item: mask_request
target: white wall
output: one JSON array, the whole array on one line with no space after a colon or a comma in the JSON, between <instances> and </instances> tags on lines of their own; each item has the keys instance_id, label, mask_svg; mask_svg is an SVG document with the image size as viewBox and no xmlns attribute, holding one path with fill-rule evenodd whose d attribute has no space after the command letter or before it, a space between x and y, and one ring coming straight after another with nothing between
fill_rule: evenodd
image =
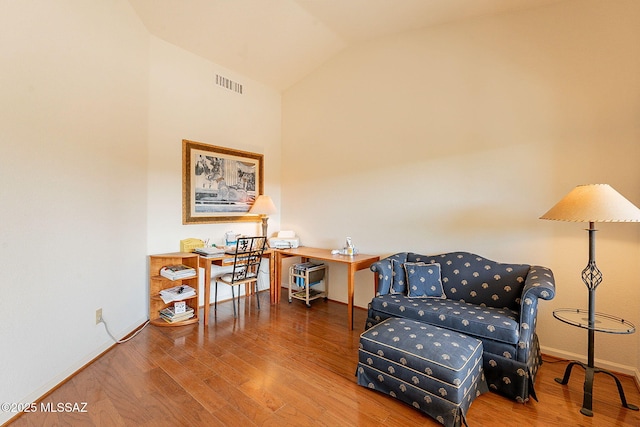
<instances>
[{"instance_id":1,"label":"white wall","mask_svg":"<svg viewBox=\"0 0 640 427\"><path fill-rule=\"evenodd\" d=\"M554 301L541 303L538 333L546 352L575 357L586 354L586 332L558 322L552 315L554 307L586 307L587 291L579 276L587 261L587 235L582 224L548 222L537 219L577 184L606 182L640 206L640 129L637 125L640 97L640 2L620 0L615 2L569 1L533 10L487 17L389 37L344 51L283 94L282 227L296 230L306 246L340 247L348 235L363 252L383 255L405 250L428 253L465 249L502 262L540 263L554 269L559 293ZM640 224L603 224L598 235L598 264L606 277L598 292L597 310L616 315L640 325L640 291L635 274L640 263ZM624 372L638 371L640 335L597 335L596 357ZM356 280L356 304L364 308L372 295L371 272L362 272ZM346 301L344 269L331 265L330 297Z\"/></svg>"},{"instance_id":2,"label":"white wall","mask_svg":"<svg viewBox=\"0 0 640 427\"><path fill-rule=\"evenodd\" d=\"M244 222L186 225L182 225L182 140L185 139L264 155L264 193L271 196L276 206L280 206L280 156L281 100L279 92L223 68L157 38L151 36L150 71L149 155L147 196L148 200L148 231L147 242L149 254L178 251L180 239L194 237L224 244L224 233L231 230L248 235L261 234L261 222ZM242 95L215 85L215 74L220 74L244 85ZM280 216L278 212L269 218L269 233L279 229ZM223 287L219 289L219 299L231 298L230 288ZM268 267L263 265L263 270L268 271Z\"/></svg>"},{"instance_id":3,"label":"white wall","mask_svg":"<svg viewBox=\"0 0 640 427\"><path fill-rule=\"evenodd\" d=\"M179 250L179 240L190 236L220 240L227 229L253 235L260 231L258 223L229 223L206 225L181 225L181 140L186 139L265 154L265 191L280 205L280 93L150 36L126 1L87 1L5 2L0 20L0 88L2 93L0 137L0 221L1 225L0 256L10 268L1 278L2 293L12 297L0 299L3 316L1 366L5 367L0 402L32 402L112 344L101 325L94 325L95 310L101 307L112 332L120 338L148 318L148 254ZM215 72L244 84L243 96L214 85ZM279 230L279 213L269 218L270 231ZM0 424L15 414L1 413ZM222 291L220 298L231 297Z\"/></svg>"},{"instance_id":4,"label":"white wall","mask_svg":"<svg viewBox=\"0 0 640 427\"><path fill-rule=\"evenodd\" d=\"M559 293L555 301L542 304L539 330L545 349L563 354L585 354L586 336L551 317L553 307L585 305L586 293L578 275L586 261L586 236L580 224L546 222L535 219L578 183L607 181L636 204L640 204L637 112L640 108L639 2L569 2L533 11L476 20L389 38L345 52L286 93L283 100L284 148L280 154L280 98L279 93L149 36L125 0L43 1L3 1L0 27L0 257L7 268L0 279L0 301L3 380L0 402L28 402L38 397L112 344L101 325L94 326L95 309L102 308L114 334L120 337L147 319L147 254L178 250L178 240L187 237L217 238L230 228L247 234L259 231L257 223L181 225L181 140L185 138L265 154L265 190L283 211L270 219L270 231L291 227L301 235L304 244L338 248L349 234L361 250L382 255L401 250L432 252L465 249L502 261L543 263L555 269ZM602 224L598 237L598 262L606 281L598 290L598 309L640 323L635 273L640 259L638 224ZM598 335L597 357L625 369L640 366L640 336ZM213 86L213 74L220 71L246 85L243 97ZM371 272L360 272L357 277L356 302L363 307L371 295ZM331 266L332 298L346 298L343 271ZM0 424L14 414L2 413Z\"/></svg>"},{"instance_id":5,"label":"white wall","mask_svg":"<svg viewBox=\"0 0 640 427\"><path fill-rule=\"evenodd\" d=\"M148 34L126 1L57 0L53 1L3 1L0 16L0 179L0 258L4 267L0 279L2 324L0 328L2 380L0 402L16 403L33 401L112 344L102 325L95 326L95 310L101 307L112 332L119 338L146 320L146 158L148 91ZM1 412L0 424L16 414Z\"/></svg>"}]
</instances>

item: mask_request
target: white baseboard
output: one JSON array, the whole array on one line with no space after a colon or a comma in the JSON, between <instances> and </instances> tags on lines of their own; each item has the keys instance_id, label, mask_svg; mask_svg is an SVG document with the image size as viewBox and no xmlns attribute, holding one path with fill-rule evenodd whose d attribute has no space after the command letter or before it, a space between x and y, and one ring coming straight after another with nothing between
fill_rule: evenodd
<instances>
[{"instance_id":1,"label":"white baseboard","mask_svg":"<svg viewBox=\"0 0 640 427\"><path fill-rule=\"evenodd\" d=\"M57 387L66 381L87 365L99 357L103 353L116 344L111 342L101 346L91 353L71 366L66 370L60 373L24 398L20 400L19 404L29 404L37 402ZM0 415L0 427L4 423L15 417L19 413L2 412Z\"/></svg>"},{"instance_id":2,"label":"white baseboard","mask_svg":"<svg viewBox=\"0 0 640 427\"><path fill-rule=\"evenodd\" d=\"M20 400L20 404L34 403L39 401L53 390L65 382L86 366L98 359L101 355L112 347L117 344L104 332L108 339L105 343L101 345L89 354L78 360L67 369L61 372L50 380L24 398ZM139 320L124 330L129 332L123 332L115 336L121 338L134 331L147 321L145 320ZM0 426L4 426L4 423L15 417L18 413L4 412L0 412Z\"/></svg>"},{"instance_id":3,"label":"white baseboard","mask_svg":"<svg viewBox=\"0 0 640 427\"><path fill-rule=\"evenodd\" d=\"M596 358L594 362L597 367L634 378L638 390L640 391L640 370L636 367L616 363ZM576 360L587 364L587 357L582 354L577 354L560 350L553 348L541 346L541 353L561 359Z\"/></svg>"}]
</instances>

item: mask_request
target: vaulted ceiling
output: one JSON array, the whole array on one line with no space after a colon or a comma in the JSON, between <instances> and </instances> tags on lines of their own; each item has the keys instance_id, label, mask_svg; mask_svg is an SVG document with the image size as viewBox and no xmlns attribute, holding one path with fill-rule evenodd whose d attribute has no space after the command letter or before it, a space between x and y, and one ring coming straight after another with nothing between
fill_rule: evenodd
<instances>
[{"instance_id":1,"label":"vaulted ceiling","mask_svg":"<svg viewBox=\"0 0 640 427\"><path fill-rule=\"evenodd\" d=\"M564 0L128 0L151 34L224 67L280 90L287 88L345 48L380 37L474 17L536 7Z\"/></svg>"}]
</instances>

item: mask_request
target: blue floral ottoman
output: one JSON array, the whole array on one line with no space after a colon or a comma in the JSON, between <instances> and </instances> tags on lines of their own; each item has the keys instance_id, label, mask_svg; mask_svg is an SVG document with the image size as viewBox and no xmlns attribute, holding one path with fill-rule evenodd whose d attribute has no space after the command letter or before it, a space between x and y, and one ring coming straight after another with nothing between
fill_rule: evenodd
<instances>
[{"instance_id":1,"label":"blue floral ottoman","mask_svg":"<svg viewBox=\"0 0 640 427\"><path fill-rule=\"evenodd\" d=\"M488 389L482 368L483 364L483 349L482 342L474 338L442 328L408 319L389 318L361 334L357 375L358 384L389 395L411 405L432 417L446 426L459 426L466 423L465 416L473 400Z\"/></svg>"}]
</instances>

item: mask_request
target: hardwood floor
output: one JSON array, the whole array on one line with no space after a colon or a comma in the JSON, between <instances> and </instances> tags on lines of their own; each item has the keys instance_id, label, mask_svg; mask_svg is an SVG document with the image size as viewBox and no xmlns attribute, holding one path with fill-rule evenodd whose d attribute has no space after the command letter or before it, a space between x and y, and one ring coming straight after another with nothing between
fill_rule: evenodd
<instances>
[{"instance_id":1,"label":"hardwood floor","mask_svg":"<svg viewBox=\"0 0 640 427\"><path fill-rule=\"evenodd\" d=\"M318 300L308 309L299 301L270 306L268 291L260 296L262 310L256 310L255 298L242 300L239 318L233 319L231 302L219 303L217 316L211 315L209 328L199 324L176 328L147 327L131 341L116 346L43 399L43 404L74 403L86 402L86 413L42 412L26 413L13 421L12 426L202 426L317 426L436 426L440 424L409 406L356 384L355 374L359 336L367 314L362 308L355 310L355 331L347 331L347 306L335 302ZM468 413L469 426L640 426L640 412L622 409L614 382L608 376L596 376L592 418L581 415L583 369L575 368L568 386L557 385L553 379L563 373L566 362L543 364L536 382L539 401L519 404L492 393L486 393L475 400ZM630 377L621 377L629 403L640 404L640 393Z\"/></svg>"}]
</instances>

